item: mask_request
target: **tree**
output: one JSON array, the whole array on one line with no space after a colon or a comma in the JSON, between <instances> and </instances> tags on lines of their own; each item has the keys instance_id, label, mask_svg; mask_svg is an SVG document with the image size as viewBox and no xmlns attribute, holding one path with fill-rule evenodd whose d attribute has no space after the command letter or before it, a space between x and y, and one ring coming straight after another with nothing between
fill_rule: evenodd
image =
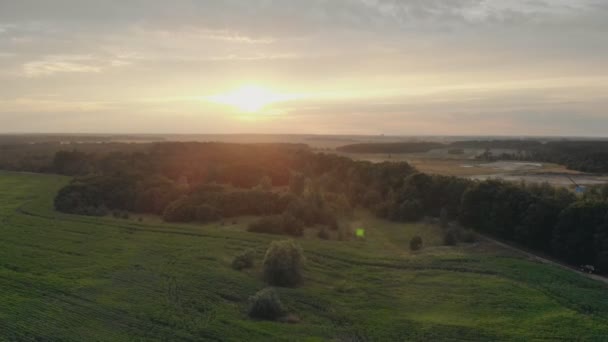
<instances>
[{"instance_id":1,"label":"tree","mask_svg":"<svg viewBox=\"0 0 608 342\"><path fill-rule=\"evenodd\" d=\"M593 264L597 259L596 241L597 233L602 231L608 211L608 203L597 201L583 201L581 202L576 202L562 211L553 232L553 238L551 242L552 251L557 256L575 264Z\"/></svg>"},{"instance_id":2,"label":"tree","mask_svg":"<svg viewBox=\"0 0 608 342\"><path fill-rule=\"evenodd\" d=\"M410 241L409 247L410 245L410 250L415 251L417 251L421 249L423 244L423 241L421 237L419 236L414 236Z\"/></svg>"},{"instance_id":3,"label":"tree","mask_svg":"<svg viewBox=\"0 0 608 342\"><path fill-rule=\"evenodd\" d=\"M282 241L273 241L267 251L263 262L264 278L270 285L288 287L293 287L299 284L302 280L302 272L305 260L302 250L293 240L286 240Z\"/></svg>"}]
</instances>

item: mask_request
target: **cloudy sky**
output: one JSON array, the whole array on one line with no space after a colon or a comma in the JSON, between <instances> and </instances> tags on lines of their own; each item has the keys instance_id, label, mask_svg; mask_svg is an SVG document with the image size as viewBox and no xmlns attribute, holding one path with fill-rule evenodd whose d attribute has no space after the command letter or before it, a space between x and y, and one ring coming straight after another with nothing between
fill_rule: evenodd
<instances>
[{"instance_id":1,"label":"cloudy sky","mask_svg":"<svg viewBox=\"0 0 608 342\"><path fill-rule=\"evenodd\" d=\"M171 0L0 0L0 132L191 133L282 133L504 135L557 135L608 136L608 0Z\"/></svg>"}]
</instances>

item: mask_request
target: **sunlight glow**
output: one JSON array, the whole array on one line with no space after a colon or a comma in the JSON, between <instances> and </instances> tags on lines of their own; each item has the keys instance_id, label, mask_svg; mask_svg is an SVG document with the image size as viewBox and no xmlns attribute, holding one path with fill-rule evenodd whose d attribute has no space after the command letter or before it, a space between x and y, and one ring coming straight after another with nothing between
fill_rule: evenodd
<instances>
[{"instance_id":1,"label":"sunlight glow","mask_svg":"<svg viewBox=\"0 0 608 342\"><path fill-rule=\"evenodd\" d=\"M257 113L270 104L296 99L301 96L290 94L281 94L262 87L252 85L248 85L237 89L231 92L207 97L207 100L216 103L232 106L243 112L250 113Z\"/></svg>"}]
</instances>

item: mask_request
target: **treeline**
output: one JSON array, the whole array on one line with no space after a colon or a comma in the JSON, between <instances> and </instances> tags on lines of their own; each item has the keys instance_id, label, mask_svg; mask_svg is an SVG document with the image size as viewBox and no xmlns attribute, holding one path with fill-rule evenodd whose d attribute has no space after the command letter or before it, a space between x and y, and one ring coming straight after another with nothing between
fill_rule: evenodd
<instances>
[{"instance_id":1,"label":"treeline","mask_svg":"<svg viewBox=\"0 0 608 342\"><path fill-rule=\"evenodd\" d=\"M461 148L480 149L500 149L525 150L530 150L535 149L542 146L542 142L538 140L528 139L519 140L507 139L502 140L479 140L457 141L450 144L450 146L455 147Z\"/></svg>"},{"instance_id":2,"label":"treeline","mask_svg":"<svg viewBox=\"0 0 608 342\"><path fill-rule=\"evenodd\" d=\"M74 175L84 175L95 168L87 168L86 165L77 165L77 163L70 163L73 170L65 169L57 169L54 163L57 153L66 154L75 159L87 159L90 163L92 155L99 159L97 162L101 164L106 156L113 153L125 153L146 152L151 148L151 144L124 143L106 142L92 143L60 142L56 141L46 142L23 142L20 139L12 140L5 138L5 140L0 141L0 169L4 170L46 173L56 173Z\"/></svg>"},{"instance_id":3,"label":"treeline","mask_svg":"<svg viewBox=\"0 0 608 342\"><path fill-rule=\"evenodd\" d=\"M554 142L549 142L533 149L526 150L523 155L526 159L561 164L573 170L596 173L608 173L608 141L556 141ZM518 155L507 155L504 159L517 159Z\"/></svg>"},{"instance_id":4,"label":"treeline","mask_svg":"<svg viewBox=\"0 0 608 342\"><path fill-rule=\"evenodd\" d=\"M275 144L249 145L214 143L168 143L152 145L146 152L124 153L87 153L76 151L62 151L57 153L49 168L55 172L68 175L80 175L57 194L54 207L63 212L90 215L104 215L109 212L119 210L161 215L168 222L202 222L247 215L267 217L249 227L252 231L298 235L308 226L320 226L324 229L339 230L341 218L349 215L354 206L364 206L377 200L379 190L381 194L402 183L403 176L415 171L407 164L375 164L355 161L333 155L315 154L303 145ZM373 185L374 191L368 191L368 185Z\"/></svg>"},{"instance_id":5,"label":"treeline","mask_svg":"<svg viewBox=\"0 0 608 342\"><path fill-rule=\"evenodd\" d=\"M280 234L301 235L304 227L317 226L327 230L340 230L341 218L346 217L357 207L367 208L380 217L398 221L414 221L426 216L439 217L441 213L477 231L541 251L569 263L596 265L600 271L608 272L608 187L591 188L584 197L578 197L567 190L546 185L525 185L496 181L479 182L455 177L433 176L419 173L407 163L374 163L358 161L329 154L317 154L300 145L248 145L205 143L166 143L149 145L144 152L108 153L58 152L50 169L67 174L89 174L77 177L57 195L55 202L57 209L66 212L100 216L109 210L121 210L162 215L168 221L190 222L195 221L203 222L244 215L262 216L260 220L251 224L250 231Z\"/></svg>"},{"instance_id":6,"label":"treeline","mask_svg":"<svg viewBox=\"0 0 608 342\"><path fill-rule=\"evenodd\" d=\"M599 272L608 273L608 185L591 188L583 197L578 197L567 189L554 187L547 184L535 185L527 185L493 180L481 182L449 177L414 174L405 178L402 186L389 192L384 200L373 208L378 216L399 221L414 221L426 216L438 217L443 209L452 219L457 218L462 225L482 233L505 240L515 242L519 245L551 255L556 258L575 265L595 265Z\"/></svg>"},{"instance_id":7,"label":"treeline","mask_svg":"<svg viewBox=\"0 0 608 342\"><path fill-rule=\"evenodd\" d=\"M461 223L480 231L507 240L514 241L531 249L540 251L575 265L595 265L601 272L608 273L608 203L605 197L588 195L580 199L566 190L545 185L520 185L491 181L473 184L463 195L460 217Z\"/></svg>"},{"instance_id":8,"label":"treeline","mask_svg":"<svg viewBox=\"0 0 608 342\"><path fill-rule=\"evenodd\" d=\"M530 139L512 140L481 140L459 141L448 144L425 142L395 143L379 143L355 144L338 147L338 151L353 153L408 153L427 152L433 149L448 148L448 152L455 154L461 153L462 149L482 149L487 150L478 156L478 159L493 161L498 160L512 160L533 161L553 163L564 165L569 169L595 173L608 173L608 141L603 140L595 141L553 141L543 142L539 140ZM491 150L503 150L498 153Z\"/></svg>"},{"instance_id":9,"label":"treeline","mask_svg":"<svg viewBox=\"0 0 608 342\"><path fill-rule=\"evenodd\" d=\"M421 153L440 148L444 148L447 146L441 143L427 142L397 142L395 143L364 143L354 144L338 147L337 150L341 152L354 153Z\"/></svg>"},{"instance_id":10,"label":"treeline","mask_svg":"<svg viewBox=\"0 0 608 342\"><path fill-rule=\"evenodd\" d=\"M452 146L458 146L468 148L482 148L487 150L477 158L487 160L513 160L546 162L564 165L569 169L586 172L597 173L608 173L608 141L551 141L544 143L533 140L494 140L492 141L465 141L452 143ZM490 149L509 149L514 152L507 152L495 153Z\"/></svg>"}]
</instances>

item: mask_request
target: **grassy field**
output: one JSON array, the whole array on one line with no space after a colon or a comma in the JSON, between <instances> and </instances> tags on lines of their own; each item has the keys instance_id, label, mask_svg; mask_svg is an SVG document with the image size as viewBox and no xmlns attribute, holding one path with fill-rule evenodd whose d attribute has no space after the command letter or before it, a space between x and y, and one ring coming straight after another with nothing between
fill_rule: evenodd
<instances>
[{"instance_id":1,"label":"grassy field","mask_svg":"<svg viewBox=\"0 0 608 342\"><path fill-rule=\"evenodd\" d=\"M197 340L260 341L283 340L321 341L480 340L567 340L606 341L608 337L608 288L599 283L555 267L537 263L487 243L449 247L439 247L441 237L434 226L393 224L359 213L352 224L368 230L365 241L322 241L311 237L298 240L308 259L304 284L297 289L279 289L282 300L301 320L298 325L250 320L246 314L247 298L265 286L261 280L259 267L245 272L230 269L232 257L245 248L255 248L258 266L269 242L280 237L244 232L245 218L230 226L166 225L150 219L143 221L83 217L58 214L51 209L55 191L68 180L58 176L0 173L0 340L80 341ZM423 237L426 248L414 255L408 251L408 240L417 233Z\"/></svg>"}]
</instances>

